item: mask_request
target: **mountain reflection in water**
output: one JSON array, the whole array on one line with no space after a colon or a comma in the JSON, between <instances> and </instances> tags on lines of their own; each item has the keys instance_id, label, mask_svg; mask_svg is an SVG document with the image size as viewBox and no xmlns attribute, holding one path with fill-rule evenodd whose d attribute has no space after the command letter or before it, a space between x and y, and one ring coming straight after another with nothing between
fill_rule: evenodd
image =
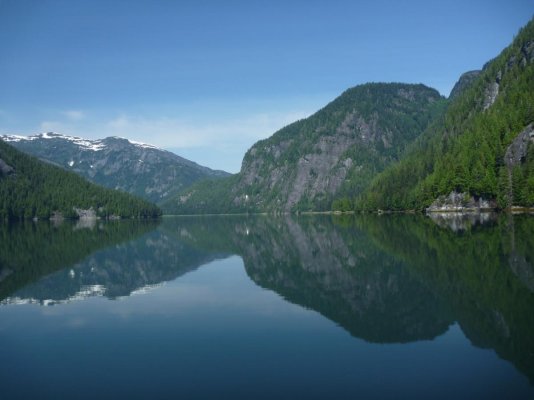
<instances>
[{"instance_id":1,"label":"mountain reflection in water","mask_svg":"<svg viewBox=\"0 0 534 400\"><path fill-rule=\"evenodd\" d=\"M372 343L406 343L437 338L456 322L474 346L493 349L501 358L509 361L533 382L534 374L534 218L526 216L485 216L470 220L461 216L429 217L414 215L321 216L165 218L159 223L125 221L84 226L75 226L66 222L58 226L45 223L31 223L0 226L0 301L5 306L18 303L58 304L93 296L115 299L153 289L215 260L238 254L242 258L247 275L256 285L275 292L290 302L315 311L339 325L353 336Z\"/></svg>"}]
</instances>

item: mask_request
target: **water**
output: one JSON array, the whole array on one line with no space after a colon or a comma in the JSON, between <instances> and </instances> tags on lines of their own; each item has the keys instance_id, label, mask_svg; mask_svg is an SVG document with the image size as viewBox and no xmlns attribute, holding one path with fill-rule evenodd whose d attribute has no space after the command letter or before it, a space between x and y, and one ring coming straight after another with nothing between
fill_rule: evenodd
<instances>
[{"instance_id":1,"label":"water","mask_svg":"<svg viewBox=\"0 0 534 400\"><path fill-rule=\"evenodd\" d=\"M160 223L127 221L90 224L27 223L0 227L0 381L3 399L113 398L434 398L534 398L534 218L502 216L467 219L408 216L305 217L239 217L165 218Z\"/></svg>"}]
</instances>

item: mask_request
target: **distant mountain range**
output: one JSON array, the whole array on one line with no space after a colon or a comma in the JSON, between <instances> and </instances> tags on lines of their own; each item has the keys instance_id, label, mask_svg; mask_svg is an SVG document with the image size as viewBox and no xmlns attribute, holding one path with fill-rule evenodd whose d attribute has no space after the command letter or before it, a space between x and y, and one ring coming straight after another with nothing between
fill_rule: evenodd
<instances>
[{"instance_id":1,"label":"distant mountain range","mask_svg":"<svg viewBox=\"0 0 534 400\"><path fill-rule=\"evenodd\" d=\"M110 189L91 183L74 173L44 162L22 152L0 140L0 221L6 220L33 218L56 218L101 217L105 218L132 217L156 217L161 215L161 210L147 201L126 193Z\"/></svg>"},{"instance_id":2,"label":"distant mountain range","mask_svg":"<svg viewBox=\"0 0 534 400\"><path fill-rule=\"evenodd\" d=\"M31 136L3 135L0 138L22 151L55 165L74 172L94 183L110 188L130 193L155 203L160 202L200 180L207 178L218 178L230 176L226 172L212 170L185 159L173 153L148 144L141 143L118 137L109 137L104 139L92 140L49 132Z\"/></svg>"}]
</instances>

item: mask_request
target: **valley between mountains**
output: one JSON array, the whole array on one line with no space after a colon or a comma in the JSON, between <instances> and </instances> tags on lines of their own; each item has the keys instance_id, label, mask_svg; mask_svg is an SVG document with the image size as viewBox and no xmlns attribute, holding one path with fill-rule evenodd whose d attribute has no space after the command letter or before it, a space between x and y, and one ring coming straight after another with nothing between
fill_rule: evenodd
<instances>
[{"instance_id":1,"label":"valley between mountains","mask_svg":"<svg viewBox=\"0 0 534 400\"><path fill-rule=\"evenodd\" d=\"M369 83L350 88L310 117L293 123L253 145L244 156L240 172L234 175L209 169L163 149L117 137L92 140L50 132L27 137L3 134L0 149L0 218L50 217L59 213L66 216L81 217L79 209L92 209L100 216L148 216L165 214L278 213L336 211L417 210L443 211L524 208L534 207L534 23L532 19L516 36L513 42L480 70L470 71L461 76L447 99L436 90L421 84L387 83ZM40 185L43 191L40 196L31 190L36 173L43 183L52 175L57 177ZM66 181L79 179L84 188L67 195ZM111 199L115 192L122 200ZM137 204L132 210L127 204Z\"/></svg>"}]
</instances>

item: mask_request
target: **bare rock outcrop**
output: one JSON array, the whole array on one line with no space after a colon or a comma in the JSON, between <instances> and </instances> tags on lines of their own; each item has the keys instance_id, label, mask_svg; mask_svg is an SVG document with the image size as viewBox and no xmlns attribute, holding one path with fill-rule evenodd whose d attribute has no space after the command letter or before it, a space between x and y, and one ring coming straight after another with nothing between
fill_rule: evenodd
<instances>
[{"instance_id":1,"label":"bare rock outcrop","mask_svg":"<svg viewBox=\"0 0 534 400\"><path fill-rule=\"evenodd\" d=\"M517 136L513 141L508 147L505 153L504 161L508 168L512 168L517 165L520 165L522 161L523 161L527 154L529 143L534 143L534 124L530 124L521 132Z\"/></svg>"},{"instance_id":2,"label":"bare rock outcrop","mask_svg":"<svg viewBox=\"0 0 534 400\"><path fill-rule=\"evenodd\" d=\"M493 210L497 208L496 200L490 199L485 199L481 197L476 198L468 193L461 193L453 191L447 195L441 195L425 210L430 213L441 212L479 212L487 210Z\"/></svg>"},{"instance_id":3,"label":"bare rock outcrop","mask_svg":"<svg viewBox=\"0 0 534 400\"><path fill-rule=\"evenodd\" d=\"M0 159L0 177L2 176L11 174L14 170L11 166L8 165L4 160Z\"/></svg>"}]
</instances>

